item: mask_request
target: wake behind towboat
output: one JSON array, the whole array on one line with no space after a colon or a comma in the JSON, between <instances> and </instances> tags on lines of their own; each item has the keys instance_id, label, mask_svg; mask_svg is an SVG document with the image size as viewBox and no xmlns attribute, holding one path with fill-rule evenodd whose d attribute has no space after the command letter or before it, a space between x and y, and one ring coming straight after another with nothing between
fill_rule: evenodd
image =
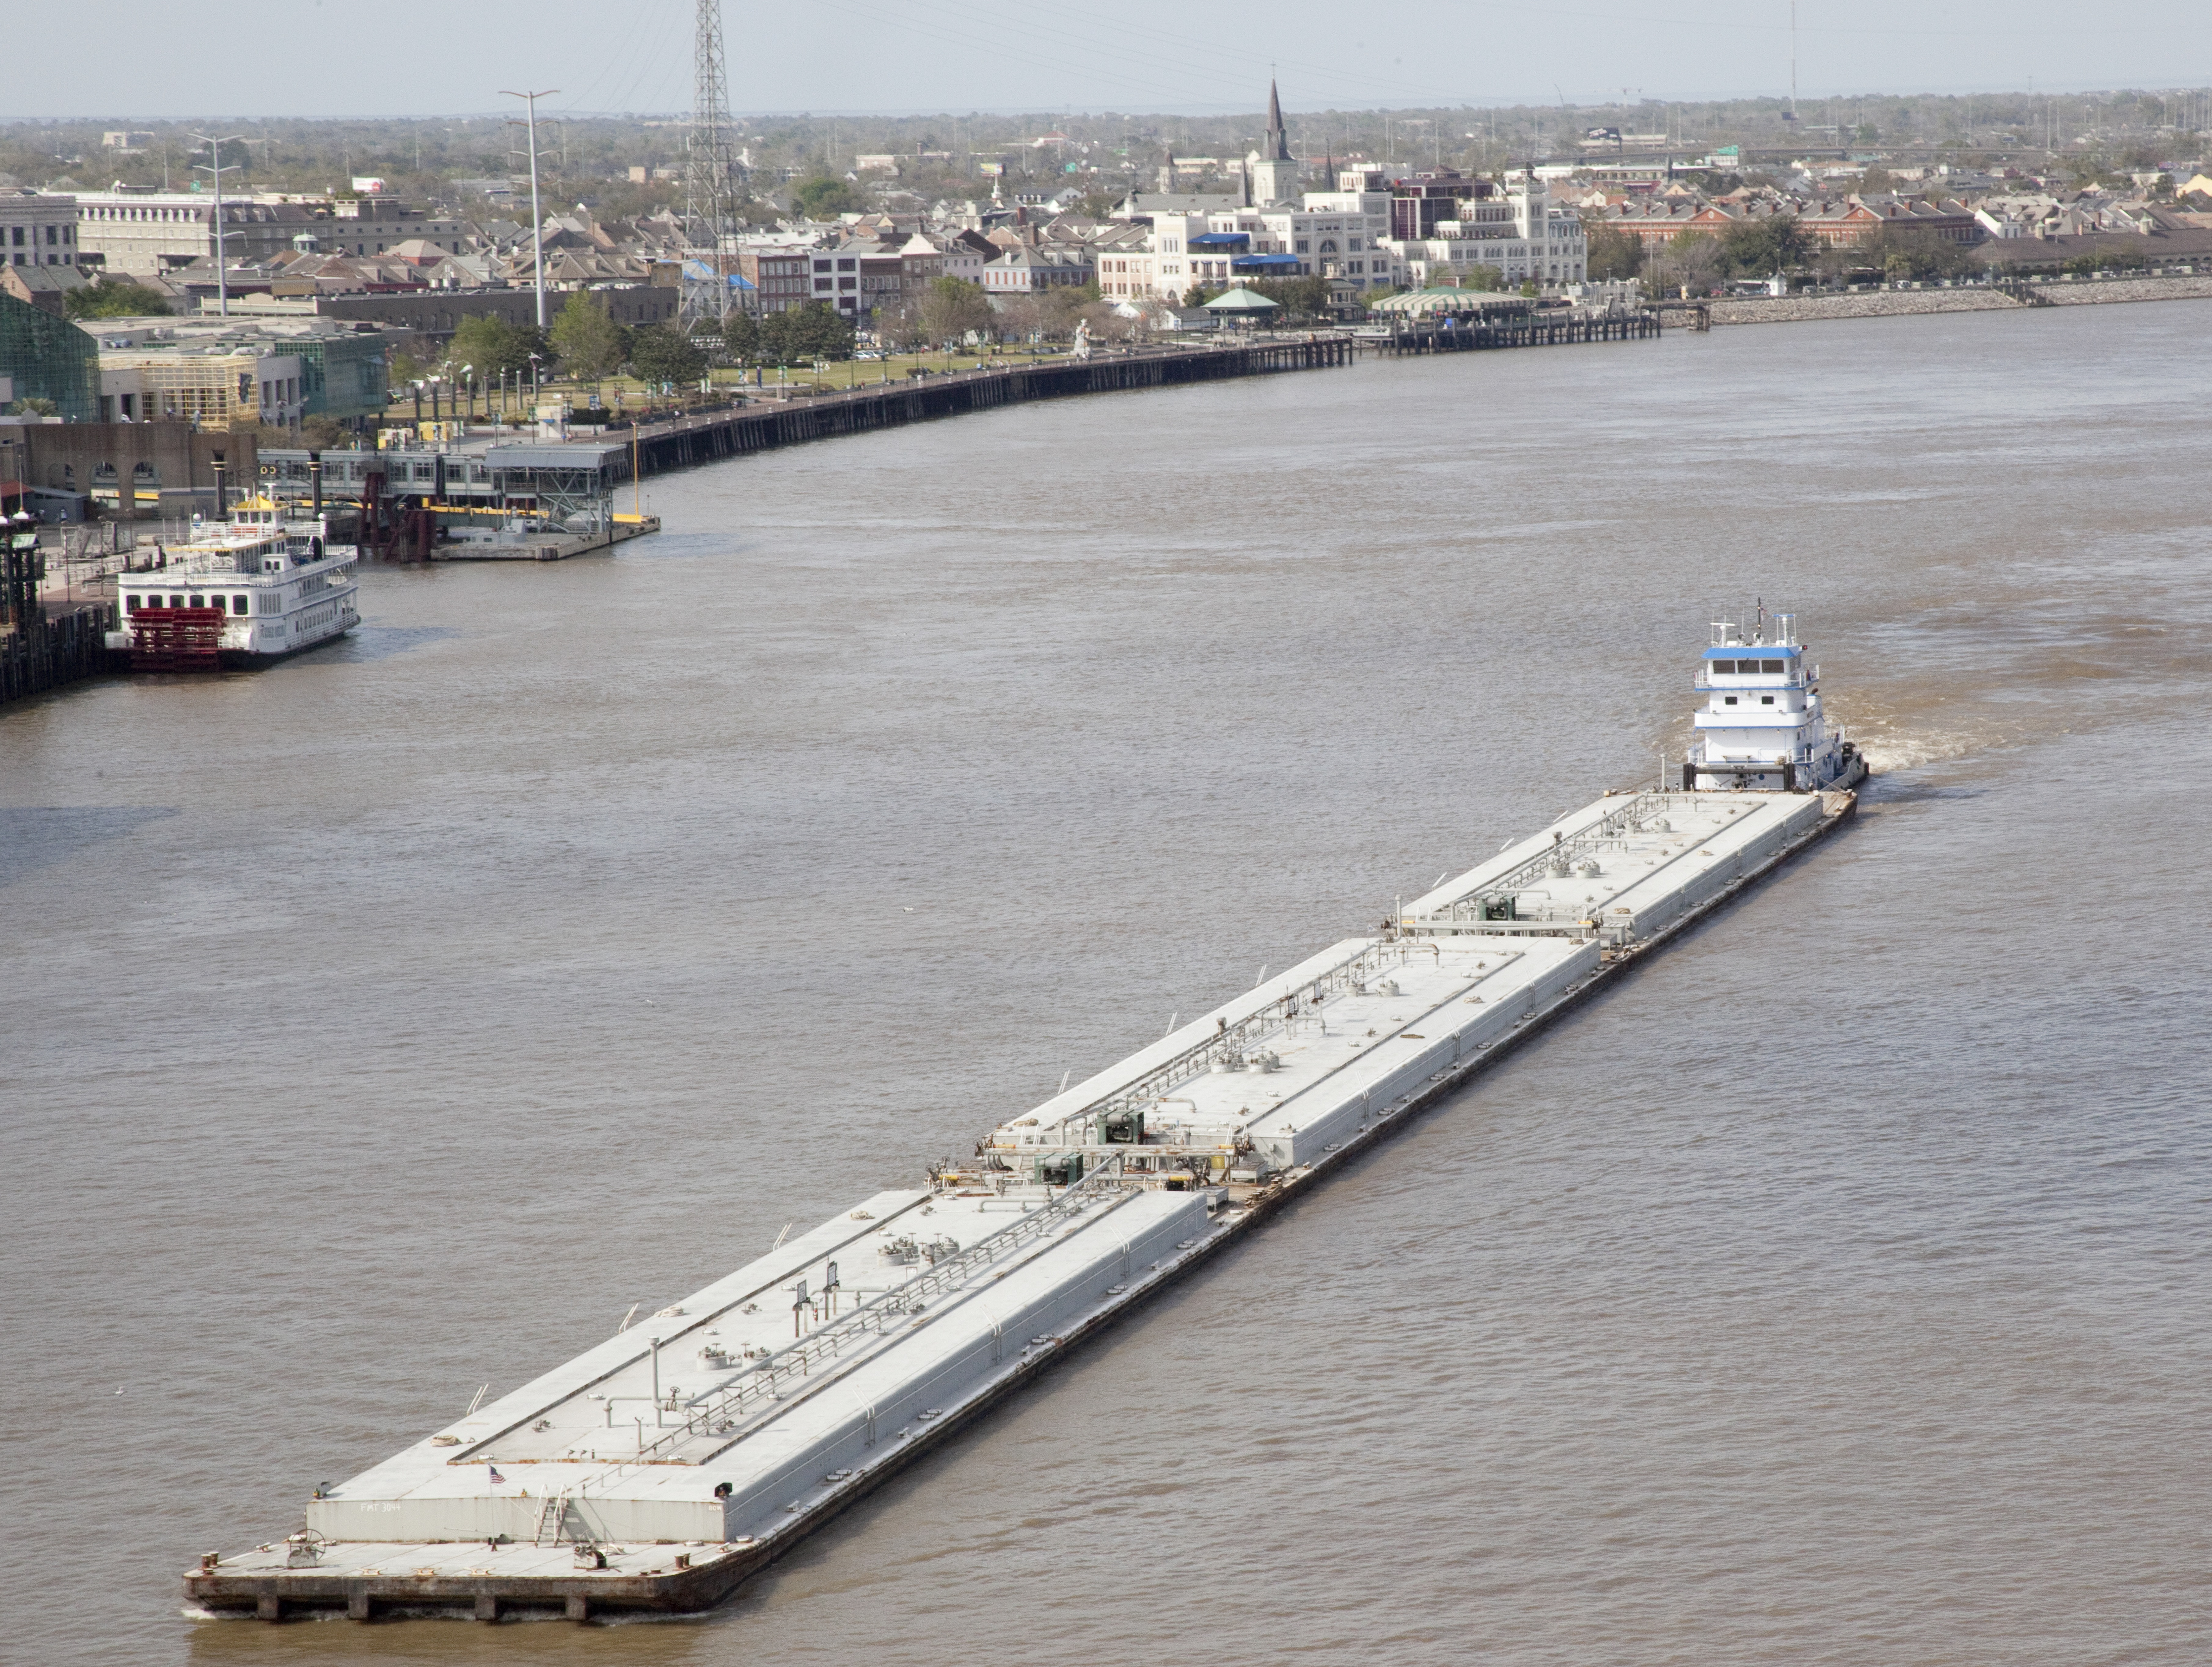
<instances>
[{"instance_id":1,"label":"wake behind towboat","mask_svg":"<svg viewBox=\"0 0 2212 1667\"><path fill-rule=\"evenodd\" d=\"M267 497L252 497L238 503L224 522L195 524L191 540L166 551L164 566L151 572L125 574L119 581L120 629L107 635L108 648L130 653L132 670L213 670L217 665L249 667L268 665L343 635L358 624L356 550L330 540L326 516L292 517Z\"/></svg>"}]
</instances>

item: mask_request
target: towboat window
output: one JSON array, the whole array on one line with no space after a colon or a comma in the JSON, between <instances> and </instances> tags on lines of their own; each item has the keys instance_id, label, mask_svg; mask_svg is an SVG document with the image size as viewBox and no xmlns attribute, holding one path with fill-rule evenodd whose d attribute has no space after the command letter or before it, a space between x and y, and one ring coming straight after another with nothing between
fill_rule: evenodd
<instances>
[{"instance_id":1,"label":"towboat window","mask_svg":"<svg viewBox=\"0 0 2212 1667\"><path fill-rule=\"evenodd\" d=\"M133 594L126 597L126 604L128 610L135 611L140 608L143 604L142 595Z\"/></svg>"},{"instance_id":2,"label":"towboat window","mask_svg":"<svg viewBox=\"0 0 2212 1667\"><path fill-rule=\"evenodd\" d=\"M1734 674L1735 671L1735 662L1732 660L1714 660L1711 668L1717 674Z\"/></svg>"},{"instance_id":3,"label":"towboat window","mask_svg":"<svg viewBox=\"0 0 2212 1667\"><path fill-rule=\"evenodd\" d=\"M1771 696L1764 696L1762 699L1762 705L1771 706L1775 704L1775 698Z\"/></svg>"},{"instance_id":4,"label":"towboat window","mask_svg":"<svg viewBox=\"0 0 2212 1667\"><path fill-rule=\"evenodd\" d=\"M1738 703L1738 697L1732 696L1723 697L1725 705L1735 705Z\"/></svg>"},{"instance_id":5,"label":"towboat window","mask_svg":"<svg viewBox=\"0 0 2212 1667\"><path fill-rule=\"evenodd\" d=\"M196 594L190 597L190 605L196 607L204 607L207 605L204 596Z\"/></svg>"},{"instance_id":6,"label":"towboat window","mask_svg":"<svg viewBox=\"0 0 2212 1667\"><path fill-rule=\"evenodd\" d=\"M240 616L249 612L250 600L248 596L241 594L234 596L233 600L233 612Z\"/></svg>"},{"instance_id":7,"label":"towboat window","mask_svg":"<svg viewBox=\"0 0 2212 1667\"><path fill-rule=\"evenodd\" d=\"M1779 660L1769 660L1759 662L1759 669L1765 674L1780 674L1785 671L1785 661Z\"/></svg>"}]
</instances>

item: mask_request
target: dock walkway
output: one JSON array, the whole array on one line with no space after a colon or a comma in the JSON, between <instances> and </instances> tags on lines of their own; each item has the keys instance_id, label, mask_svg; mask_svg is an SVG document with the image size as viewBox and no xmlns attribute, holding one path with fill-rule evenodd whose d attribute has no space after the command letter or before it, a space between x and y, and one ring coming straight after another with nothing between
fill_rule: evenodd
<instances>
[{"instance_id":1,"label":"dock walkway","mask_svg":"<svg viewBox=\"0 0 2212 1667\"><path fill-rule=\"evenodd\" d=\"M1534 312L1508 315L1496 321L1443 325L1425 322L1396 326L1387 336L1372 334L1358 338L1363 350L1389 356L1658 338L1661 328L1657 314L1640 308L1632 312L1546 313Z\"/></svg>"}]
</instances>

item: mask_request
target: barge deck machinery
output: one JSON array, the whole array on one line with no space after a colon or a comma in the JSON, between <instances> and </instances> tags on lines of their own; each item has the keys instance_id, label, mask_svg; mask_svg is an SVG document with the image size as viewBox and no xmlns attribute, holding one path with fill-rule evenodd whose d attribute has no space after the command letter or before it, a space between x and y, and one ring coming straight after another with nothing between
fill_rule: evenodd
<instances>
[{"instance_id":1,"label":"barge deck machinery","mask_svg":"<svg viewBox=\"0 0 2212 1667\"><path fill-rule=\"evenodd\" d=\"M1394 910L1376 933L1340 942L988 1133L969 1160L937 1168L927 1186L880 1193L308 1501L301 1530L240 1554L209 1554L184 1579L189 1601L209 1614L456 1612L492 1621L525 1609L568 1615L701 1609L1146 1297L1851 816L1863 764L1837 749L1831 770L1790 791L1650 789L1610 794Z\"/></svg>"}]
</instances>

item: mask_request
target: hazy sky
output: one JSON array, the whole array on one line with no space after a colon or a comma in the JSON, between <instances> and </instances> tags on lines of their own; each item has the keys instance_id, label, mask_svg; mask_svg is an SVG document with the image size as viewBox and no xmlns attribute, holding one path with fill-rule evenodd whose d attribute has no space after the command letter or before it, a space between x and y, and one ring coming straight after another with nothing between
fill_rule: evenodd
<instances>
[{"instance_id":1,"label":"hazy sky","mask_svg":"<svg viewBox=\"0 0 2212 1667\"><path fill-rule=\"evenodd\" d=\"M1784 94L1790 88L1790 0L1576 0L1535 7L1470 0L1374 0L1350 6L1313 0L1126 0L1108 14L1020 0L816 0L758 6L724 0L732 106L742 112L1120 111L1210 113L1257 108L1272 65L1288 110L1612 100ZM500 88L560 88L547 108L678 112L689 106L695 0L234 0L210 9L129 0L88 14L55 5L11 5L0 117L465 113L498 108ZM2094 9L2049 0L1798 0L1797 83L1801 98L1880 92L2168 88L2212 83L2212 8L2201 0L2137 0L2124 8Z\"/></svg>"}]
</instances>

